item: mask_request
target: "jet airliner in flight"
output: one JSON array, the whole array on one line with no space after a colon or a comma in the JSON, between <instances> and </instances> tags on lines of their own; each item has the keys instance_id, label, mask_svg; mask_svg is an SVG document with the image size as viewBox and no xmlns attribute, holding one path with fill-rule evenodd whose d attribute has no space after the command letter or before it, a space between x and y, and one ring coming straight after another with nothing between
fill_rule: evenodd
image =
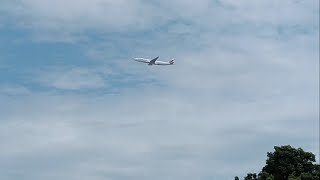
<instances>
[{"instance_id":1,"label":"jet airliner in flight","mask_svg":"<svg viewBox=\"0 0 320 180\"><path fill-rule=\"evenodd\" d=\"M158 60L159 56L153 59L141 58L134 58L134 60L139 62L146 63L149 65L174 65L175 61L175 59L171 59L171 60L167 62L163 61L160 61Z\"/></svg>"}]
</instances>

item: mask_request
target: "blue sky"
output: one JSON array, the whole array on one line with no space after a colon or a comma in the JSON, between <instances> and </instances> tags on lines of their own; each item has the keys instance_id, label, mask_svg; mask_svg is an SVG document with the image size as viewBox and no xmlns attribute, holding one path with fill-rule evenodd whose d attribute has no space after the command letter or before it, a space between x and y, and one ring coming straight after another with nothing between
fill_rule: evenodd
<instances>
[{"instance_id":1,"label":"blue sky","mask_svg":"<svg viewBox=\"0 0 320 180\"><path fill-rule=\"evenodd\" d=\"M137 0L67 0L1 0L0 5L0 141L0 179L78 179L116 179L231 179L235 176L243 177L249 172L258 172L264 166L267 152L273 151L273 146L289 144L319 154L319 7L318 1L288 0L279 1L275 0L248 1L174 0L151 1ZM168 67L151 67L132 61L133 57L157 57L164 60L176 57L176 65Z\"/></svg>"}]
</instances>

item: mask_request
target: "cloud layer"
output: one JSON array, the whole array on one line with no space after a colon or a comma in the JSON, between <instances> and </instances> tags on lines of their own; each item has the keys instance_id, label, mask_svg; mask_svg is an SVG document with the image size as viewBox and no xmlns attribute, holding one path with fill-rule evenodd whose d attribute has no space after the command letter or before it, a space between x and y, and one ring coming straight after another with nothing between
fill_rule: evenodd
<instances>
[{"instance_id":1,"label":"cloud layer","mask_svg":"<svg viewBox=\"0 0 320 180\"><path fill-rule=\"evenodd\" d=\"M265 162L266 152L273 150L273 146L288 144L319 154L319 65L318 2L286 0L282 1L213 1L205 0L196 2L187 0L160 1L126 0L114 1L108 0L78 1L18 0L12 1L4 0L0 7L0 23L3 32L7 32L6 45L0 43L1 47L10 48L10 54L3 51L4 73L11 81L0 80L0 141L3 146L0 150L0 179L104 179L228 179L261 169ZM176 58L176 65L168 67L151 67L133 62L131 58L137 56L153 57L158 55L163 59ZM48 51L33 53L24 53L39 47ZM12 36L12 32L23 34L19 38Z\"/></svg>"}]
</instances>

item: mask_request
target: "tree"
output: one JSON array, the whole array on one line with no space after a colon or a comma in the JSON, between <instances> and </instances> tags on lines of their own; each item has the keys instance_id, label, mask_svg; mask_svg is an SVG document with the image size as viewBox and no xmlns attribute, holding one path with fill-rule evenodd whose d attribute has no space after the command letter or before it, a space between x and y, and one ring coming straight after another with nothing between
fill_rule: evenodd
<instances>
[{"instance_id":1,"label":"tree","mask_svg":"<svg viewBox=\"0 0 320 180\"><path fill-rule=\"evenodd\" d=\"M320 174L320 164L314 164L315 160L315 155L310 152L306 152L300 148L296 149L288 145L285 146L274 146L274 152L268 152L267 155L266 165L263 167L261 172L260 172L257 177L256 173L248 173L244 179L247 180L319 180Z\"/></svg>"},{"instance_id":2,"label":"tree","mask_svg":"<svg viewBox=\"0 0 320 180\"><path fill-rule=\"evenodd\" d=\"M316 166L312 163L315 162L315 155L309 152L305 152L300 148L296 149L288 145L279 147L277 146L274 147L275 151L267 153L268 158L266 161L266 166L262 170L262 172L266 172L273 175L275 180L288 180L291 174L291 178L295 177L299 177L303 174L301 178L306 179L310 178L314 172Z\"/></svg>"}]
</instances>

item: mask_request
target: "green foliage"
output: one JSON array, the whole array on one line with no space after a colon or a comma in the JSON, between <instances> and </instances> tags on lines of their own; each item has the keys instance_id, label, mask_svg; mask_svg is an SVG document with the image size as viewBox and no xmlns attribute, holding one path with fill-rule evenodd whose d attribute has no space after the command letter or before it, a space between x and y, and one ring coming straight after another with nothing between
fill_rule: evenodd
<instances>
[{"instance_id":1,"label":"green foliage","mask_svg":"<svg viewBox=\"0 0 320 180\"><path fill-rule=\"evenodd\" d=\"M288 178L288 180L301 180L300 176L298 177L293 174L290 174Z\"/></svg>"},{"instance_id":2,"label":"green foliage","mask_svg":"<svg viewBox=\"0 0 320 180\"><path fill-rule=\"evenodd\" d=\"M296 149L288 145L280 147L276 146L274 147L275 151L276 152L268 152L267 154L268 158L266 162L266 166L261 171L266 172L273 175L275 180L287 180L291 174L298 177L299 176L303 173L312 173L314 166L313 162L315 162L315 155L309 152L305 152L300 148Z\"/></svg>"},{"instance_id":3,"label":"green foliage","mask_svg":"<svg viewBox=\"0 0 320 180\"><path fill-rule=\"evenodd\" d=\"M274 180L274 179L273 175L270 174L266 172L260 172L259 175L258 179L261 180Z\"/></svg>"},{"instance_id":4,"label":"green foliage","mask_svg":"<svg viewBox=\"0 0 320 180\"><path fill-rule=\"evenodd\" d=\"M258 180L257 177L256 173L248 173L244 180Z\"/></svg>"},{"instance_id":5,"label":"green foliage","mask_svg":"<svg viewBox=\"0 0 320 180\"><path fill-rule=\"evenodd\" d=\"M315 155L309 152L305 152L304 150L300 148L296 149L288 145L284 146L274 146L275 152L268 152L267 155L266 165L262 169L262 170L258 175L258 177L256 173L248 173L244 180L319 180L320 174L320 165L314 164L315 160Z\"/></svg>"}]
</instances>

